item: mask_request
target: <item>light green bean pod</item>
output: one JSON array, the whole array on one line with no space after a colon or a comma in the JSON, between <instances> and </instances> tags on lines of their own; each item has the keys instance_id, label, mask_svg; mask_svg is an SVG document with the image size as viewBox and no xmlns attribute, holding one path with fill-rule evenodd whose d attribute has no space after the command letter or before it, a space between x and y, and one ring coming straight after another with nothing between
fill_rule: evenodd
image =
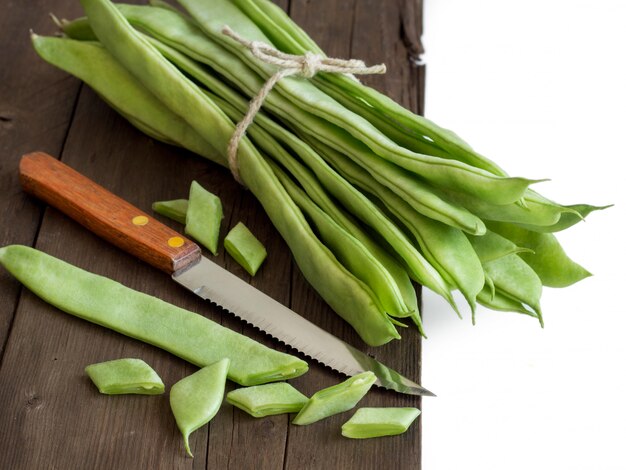
<instances>
[{"instance_id":1,"label":"light green bean pod","mask_svg":"<svg viewBox=\"0 0 626 470\"><path fill-rule=\"evenodd\" d=\"M510 240L488 229L485 234L481 236L474 236L468 235L467 237L480 260L481 264L498 259L511 254L518 254L524 252L532 252L532 250L528 248L518 246Z\"/></svg>"},{"instance_id":2,"label":"light green bean pod","mask_svg":"<svg viewBox=\"0 0 626 470\"><path fill-rule=\"evenodd\" d=\"M254 276L267 256L267 251L263 245L242 222L238 222L229 232L225 237L224 244L226 251L252 276Z\"/></svg>"},{"instance_id":3,"label":"light green bean pod","mask_svg":"<svg viewBox=\"0 0 626 470\"><path fill-rule=\"evenodd\" d=\"M528 308L521 302L508 296L507 294L499 290L492 284L489 286L486 285L484 289L478 294L477 299L478 303L492 310L500 311L513 312L524 314L534 318L538 318L537 314Z\"/></svg>"},{"instance_id":4,"label":"light green bean pod","mask_svg":"<svg viewBox=\"0 0 626 470\"><path fill-rule=\"evenodd\" d=\"M50 304L67 313L163 349L195 365L202 367L227 357L232 361L228 378L242 385L254 385L299 376L308 370L308 365L297 357L276 351L202 316L180 308L106 278L83 270L35 249L18 245L0 247L0 263L15 277L34 293Z\"/></svg>"},{"instance_id":5,"label":"light green bean pod","mask_svg":"<svg viewBox=\"0 0 626 470\"><path fill-rule=\"evenodd\" d=\"M157 134L165 137L167 141L188 149L195 153L222 165L226 165L226 160L204 139L182 119L173 113L150 93L98 43L78 41L69 39L39 36L33 34L31 38L33 46L37 52L43 59L81 79L91 87L109 103L135 125L153 136Z\"/></svg>"},{"instance_id":6,"label":"light green bean pod","mask_svg":"<svg viewBox=\"0 0 626 470\"><path fill-rule=\"evenodd\" d=\"M313 222L317 229L323 242L327 245L343 265L358 278L370 287L381 304L381 309L390 315L398 317L406 317L409 313L401 295L392 277L360 241L348 233L310 199L307 194L294 183L276 164L272 165L275 173L294 201Z\"/></svg>"},{"instance_id":7,"label":"light green bean pod","mask_svg":"<svg viewBox=\"0 0 626 470\"><path fill-rule=\"evenodd\" d=\"M152 210L164 216L176 221L182 224L186 224L186 216L189 203L187 199L176 199L178 200L162 201L157 201L152 204Z\"/></svg>"},{"instance_id":8,"label":"light green bean pod","mask_svg":"<svg viewBox=\"0 0 626 470\"><path fill-rule=\"evenodd\" d=\"M354 376L341 383L321 390L312 395L298 414L292 421L293 424L302 425L308 425L336 414L352 409L365 395L377 379L373 372L367 371Z\"/></svg>"},{"instance_id":9,"label":"light green bean pod","mask_svg":"<svg viewBox=\"0 0 626 470\"><path fill-rule=\"evenodd\" d=\"M209 365L182 379L172 386L170 390L170 405L178 427L183 435L185 448L189 456L193 457L189 444L189 438L190 434L209 422L218 412L223 399L228 370L230 363L227 357L215 363Z\"/></svg>"},{"instance_id":10,"label":"light green bean pod","mask_svg":"<svg viewBox=\"0 0 626 470\"><path fill-rule=\"evenodd\" d=\"M102 394L140 394L151 395L162 394L164 391L164 385L161 379L155 371L146 363L143 360L134 358L125 358L88 365L85 369L86 373Z\"/></svg>"},{"instance_id":11,"label":"light green bean pod","mask_svg":"<svg viewBox=\"0 0 626 470\"><path fill-rule=\"evenodd\" d=\"M299 412L308 400L308 398L288 383L284 382L276 383L244 388L239 388L227 393L226 398L227 402L241 409L252 416L257 418L274 415Z\"/></svg>"},{"instance_id":12,"label":"light green bean pod","mask_svg":"<svg viewBox=\"0 0 626 470\"><path fill-rule=\"evenodd\" d=\"M592 275L587 270L569 258L555 236L551 233L541 233L532 231L506 223L490 223L490 228L518 245L527 249L530 253L520 253L519 256L536 272L544 286L553 287L566 287Z\"/></svg>"},{"instance_id":13,"label":"light green bean pod","mask_svg":"<svg viewBox=\"0 0 626 470\"><path fill-rule=\"evenodd\" d=\"M419 409L415 408L389 408L359 408L351 418L347 422L343 424L341 430L344 437L360 439L397 435L406 432L410 426L421 413Z\"/></svg>"},{"instance_id":14,"label":"light green bean pod","mask_svg":"<svg viewBox=\"0 0 626 470\"><path fill-rule=\"evenodd\" d=\"M542 326L543 322L540 304L540 299L542 291L542 284L540 279L530 266L521 259L519 255L515 254L511 254L501 258L488 262L483 265L485 272L493 281L496 292L500 292L504 296L518 303L530 307L534 311Z\"/></svg>"},{"instance_id":15,"label":"light green bean pod","mask_svg":"<svg viewBox=\"0 0 626 470\"><path fill-rule=\"evenodd\" d=\"M577 204L565 206L564 207L573 211L573 212L568 211L561 214L561 216L557 222L551 225L544 226L528 224L516 224L518 225L532 231L541 232L556 232L564 230L583 220L591 213L595 211L602 210L612 207L612 205L596 206L585 204Z\"/></svg>"},{"instance_id":16,"label":"light green bean pod","mask_svg":"<svg viewBox=\"0 0 626 470\"><path fill-rule=\"evenodd\" d=\"M190 187L188 206L185 218L185 233L189 235L216 255L217 251L219 236L221 222L223 218L223 211L221 201L218 197L204 188L194 180Z\"/></svg>"}]
</instances>

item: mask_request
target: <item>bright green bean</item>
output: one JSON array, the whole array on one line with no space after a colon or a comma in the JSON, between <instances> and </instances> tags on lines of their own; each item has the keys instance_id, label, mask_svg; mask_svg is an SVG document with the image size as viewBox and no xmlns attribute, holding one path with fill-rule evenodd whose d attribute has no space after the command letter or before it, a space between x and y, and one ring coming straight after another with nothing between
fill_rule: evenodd
<instances>
[{"instance_id":1,"label":"bright green bean","mask_svg":"<svg viewBox=\"0 0 626 470\"><path fill-rule=\"evenodd\" d=\"M312 395L295 418L292 421L293 424L302 425L308 425L336 414L352 409L365 395L377 379L373 372L367 371L354 376L341 383L321 390Z\"/></svg>"},{"instance_id":2,"label":"bright green bean","mask_svg":"<svg viewBox=\"0 0 626 470\"><path fill-rule=\"evenodd\" d=\"M185 225L185 233L189 235L208 249L215 255L217 254L220 227L223 216L223 211L221 201L218 197L204 188L194 180L190 187L188 207L186 212Z\"/></svg>"},{"instance_id":3,"label":"bright green bean","mask_svg":"<svg viewBox=\"0 0 626 470\"><path fill-rule=\"evenodd\" d=\"M307 364L296 357L273 350L247 337L222 326L202 316L180 308L126 287L114 281L85 271L32 248L17 245L0 248L0 263L31 291L52 305L67 313L163 349L191 363L201 367L211 364L225 357L230 358L229 379L244 385L254 385L299 376L308 370Z\"/></svg>"},{"instance_id":4,"label":"bright green bean","mask_svg":"<svg viewBox=\"0 0 626 470\"><path fill-rule=\"evenodd\" d=\"M531 253L520 253L519 256L536 272L544 286L553 287L566 287L592 275L587 270L569 258L554 235L550 233L542 233L530 231L510 224L500 223L490 223L490 228L520 246L528 249Z\"/></svg>"},{"instance_id":5,"label":"bright green bean","mask_svg":"<svg viewBox=\"0 0 626 470\"><path fill-rule=\"evenodd\" d=\"M508 239L488 229L485 234L481 236L474 236L468 235L467 237L472 245L481 262L484 263L498 259L511 254L526 252L532 252L532 250L528 248L518 246Z\"/></svg>"},{"instance_id":6,"label":"bright green bean","mask_svg":"<svg viewBox=\"0 0 626 470\"><path fill-rule=\"evenodd\" d=\"M196 430L207 423L217 414L223 399L227 375L230 363L227 357L215 363L209 365L182 379L172 386L170 392L170 405L178 427L183 435L185 448L188 454L193 457L189 444L189 435Z\"/></svg>"},{"instance_id":7,"label":"bright green bean","mask_svg":"<svg viewBox=\"0 0 626 470\"><path fill-rule=\"evenodd\" d=\"M228 232L224 240L224 246L226 250L250 275L254 276L267 256L267 251L263 245L250 231L242 222L240 222Z\"/></svg>"},{"instance_id":8,"label":"bright green bean","mask_svg":"<svg viewBox=\"0 0 626 470\"><path fill-rule=\"evenodd\" d=\"M162 215L178 222L182 224L186 224L186 216L189 204L188 199L176 199L178 200L164 201L157 201L152 204L152 210Z\"/></svg>"},{"instance_id":9,"label":"bright green bean","mask_svg":"<svg viewBox=\"0 0 626 470\"><path fill-rule=\"evenodd\" d=\"M142 131L148 128L161 135L166 136L167 140L222 165L226 165L226 160L205 140L182 119L171 111L159 101L149 92L98 43L77 41L68 39L31 35L32 43L38 54L46 61L78 77L90 86L110 104L138 127L143 126Z\"/></svg>"},{"instance_id":10,"label":"bright green bean","mask_svg":"<svg viewBox=\"0 0 626 470\"><path fill-rule=\"evenodd\" d=\"M343 424L341 430L344 437L359 439L396 435L406 432L410 426L421 413L419 409L415 408L359 408L351 418L347 422Z\"/></svg>"},{"instance_id":11,"label":"bright green bean","mask_svg":"<svg viewBox=\"0 0 626 470\"><path fill-rule=\"evenodd\" d=\"M274 415L299 412L307 401L308 398L288 383L284 382L235 389L226 395L227 402L243 410L247 413L256 418Z\"/></svg>"},{"instance_id":12,"label":"bright green bean","mask_svg":"<svg viewBox=\"0 0 626 470\"><path fill-rule=\"evenodd\" d=\"M142 394L151 395L162 394L164 391L164 385L161 379L155 371L146 363L142 359L128 358L124 358L90 365L85 368L86 373L102 394Z\"/></svg>"}]
</instances>

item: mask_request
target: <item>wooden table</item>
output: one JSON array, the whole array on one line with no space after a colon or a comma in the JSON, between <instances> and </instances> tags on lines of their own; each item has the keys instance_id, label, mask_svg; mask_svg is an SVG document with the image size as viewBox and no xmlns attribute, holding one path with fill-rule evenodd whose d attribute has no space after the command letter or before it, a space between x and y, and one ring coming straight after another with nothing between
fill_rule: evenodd
<instances>
[{"instance_id":1,"label":"wooden table","mask_svg":"<svg viewBox=\"0 0 626 470\"><path fill-rule=\"evenodd\" d=\"M403 333L403 339L381 348L369 348L330 310L304 280L285 245L252 195L237 185L227 171L203 159L145 137L103 103L87 86L40 60L30 46L28 32L31 28L39 34L53 34L56 30L47 13L70 19L82 15L78 0L3 1L0 19L0 206L0 245L23 244L35 247L85 269L112 278L128 286L202 314L273 347L285 349L276 342L197 298L171 281L169 277L109 245L63 215L22 193L16 171L21 154L39 149L48 152L144 210L150 210L152 201L184 197L193 179L220 195L225 211L223 232L242 220L268 248L269 257L258 275L252 279L220 249L217 262L304 316L412 378L419 380L420 340L413 330ZM420 421L402 436L361 441L342 438L339 431L349 412L312 425L300 427L289 424L289 415L255 419L225 403L211 423L192 434L191 446L196 458L187 457L168 403L168 396L101 396L82 371L87 364L122 357L140 357L153 366L168 387L196 368L163 351L70 316L51 307L25 289L4 270L0 268L0 469L142 468L286 469L420 468ZM318 41L330 56L362 58L369 63L386 62L389 72L384 76L363 79L412 109L422 112L423 71L414 61L420 51L421 0L280 0L281 6ZM291 383L307 395L344 379L312 361L309 373ZM373 389L360 404L372 406L421 406L421 399Z\"/></svg>"}]
</instances>

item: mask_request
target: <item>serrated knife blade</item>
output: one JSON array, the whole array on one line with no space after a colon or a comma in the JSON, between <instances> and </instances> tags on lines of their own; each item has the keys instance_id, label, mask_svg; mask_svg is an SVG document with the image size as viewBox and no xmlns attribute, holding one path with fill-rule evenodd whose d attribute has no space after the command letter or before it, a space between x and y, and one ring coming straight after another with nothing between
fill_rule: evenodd
<instances>
[{"instance_id":1,"label":"serrated knife blade","mask_svg":"<svg viewBox=\"0 0 626 470\"><path fill-rule=\"evenodd\" d=\"M96 234L142 260L172 275L174 280L203 298L209 300L303 354L339 372L350 376L369 370L377 376L377 385L405 394L434 396L432 393L395 371L322 329L203 256L198 246L175 231L51 156L40 151L23 156L20 163L20 181L26 191L60 210Z\"/></svg>"},{"instance_id":2,"label":"serrated knife blade","mask_svg":"<svg viewBox=\"0 0 626 470\"><path fill-rule=\"evenodd\" d=\"M434 396L431 392L396 372L378 361L324 330L203 256L197 264L173 274L172 279L202 298L213 302L229 311L236 316L300 352L343 374L350 376L369 370L377 375L377 385L406 394Z\"/></svg>"}]
</instances>

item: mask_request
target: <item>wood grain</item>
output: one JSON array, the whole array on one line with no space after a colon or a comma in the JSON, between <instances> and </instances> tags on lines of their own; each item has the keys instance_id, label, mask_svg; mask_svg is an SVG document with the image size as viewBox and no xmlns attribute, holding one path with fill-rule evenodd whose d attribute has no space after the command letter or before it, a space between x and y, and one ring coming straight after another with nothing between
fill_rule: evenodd
<instances>
[{"instance_id":1,"label":"wood grain","mask_svg":"<svg viewBox=\"0 0 626 470\"><path fill-rule=\"evenodd\" d=\"M0 368L0 469L58 468L249 469L420 468L420 423L403 436L363 441L343 439L338 431L350 412L306 427L291 426L287 415L257 420L225 403L212 422L193 433L190 440L195 459L187 458L169 407L167 389L196 368L160 350L61 313L26 291L19 295L19 286L2 273L0 277L0 292L8 291L9 316L15 315ZM332 312L303 278L284 243L253 196L234 182L227 170L181 150L154 142L131 127L85 86L75 100L67 92L15 102L14 112L35 115L40 103L49 111L14 139L17 155L1 163L0 172L13 180L0 180L24 209L4 209L9 221L4 242L35 241L35 247L83 268L204 315L272 347L287 349L262 333L192 295L158 271L95 236L54 209L47 209L39 225L40 203L22 194L17 181L17 160L20 154L39 148L60 156L62 161L147 213L153 201L186 197L190 183L195 180L221 197L225 215L220 235L242 220L268 248L268 260L253 279L220 248L214 261L341 338L370 353L410 378L419 379L420 339L413 331L404 333L402 341L380 348L367 348L348 325ZM408 106L420 110L423 70L412 65L411 54L419 35L419 10L413 0L368 1L284 0L279 2L332 56L361 58L371 63L384 61L391 67L387 76L365 79ZM140 357L153 366L166 383L166 395L150 397L100 395L82 371L87 364L122 357ZM76 0L49 2L10 2L12 30L29 28L31 18L46 21L48 10L70 18L80 15ZM15 87L13 94L28 95L43 84L22 79L29 67L72 86L77 93L78 83L32 55L20 60L22 68L0 70ZM291 382L307 395L344 379L313 362L309 373ZM371 406L420 406L419 399L374 389L362 403ZM61 121L57 138L50 128L54 116L67 116ZM154 216L179 232L180 224ZM5 48L0 54L3 63L13 63ZM16 50L30 49L27 38L20 45Z\"/></svg>"}]
</instances>

